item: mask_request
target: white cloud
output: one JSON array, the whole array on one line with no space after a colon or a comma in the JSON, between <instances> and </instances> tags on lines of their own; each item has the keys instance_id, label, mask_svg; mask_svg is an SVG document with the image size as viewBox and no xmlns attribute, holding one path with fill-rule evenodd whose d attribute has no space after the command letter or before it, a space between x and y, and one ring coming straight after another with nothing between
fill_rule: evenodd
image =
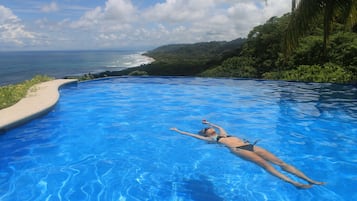
<instances>
[{"instance_id":1,"label":"white cloud","mask_svg":"<svg viewBox=\"0 0 357 201\"><path fill-rule=\"evenodd\" d=\"M160 41L156 41L161 44L170 43L187 43L212 40L229 40L233 37L222 37L216 33L220 32L223 34L227 33L227 27L230 27L230 21L227 17L224 8L222 0L198 0L194 1L184 0L169 0L155 5L142 12L142 18L146 20L147 24L159 24L155 30L149 30L155 33L150 35L160 36ZM236 34L234 37L238 37Z\"/></svg>"},{"instance_id":2,"label":"white cloud","mask_svg":"<svg viewBox=\"0 0 357 201\"><path fill-rule=\"evenodd\" d=\"M71 25L72 28L80 28L89 27L97 25L102 18L103 14L102 13L102 8L100 7L96 7L95 9L87 12L77 21L73 22Z\"/></svg>"},{"instance_id":3,"label":"white cloud","mask_svg":"<svg viewBox=\"0 0 357 201\"><path fill-rule=\"evenodd\" d=\"M2 24L7 23L11 21L18 21L18 20L17 16L14 15L11 10L1 5L0 6L0 23Z\"/></svg>"},{"instance_id":4,"label":"white cloud","mask_svg":"<svg viewBox=\"0 0 357 201\"><path fill-rule=\"evenodd\" d=\"M46 40L54 49L57 47L67 49L111 47L116 48L128 46L157 46L170 43L188 43L217 40L232 40L239 37L245 37L253 27L263 23L271 17L278 16L290 11L291 2L287 0L269 0L267 5L264 0L171 0L161 1L146 8L136 7L133 0L106 0L104 4L88 9L84 7L75 10L75 17L69 15L77 5L71 5L70 9L64 5L60 6L62 11L54 14L66 13L63 18L56 21L52 18L37 18L33 23L31 28L37 32L41 32L42 40ZM6 36L6 41L20 44L25 42L24 38L28 39L41 36L26 30L20 19L12 13L10 9L0 6L0 41L4 41ZM59 6L54 1L42 7L42 12L54 12L59 10ZM3 20L12 21L4 24ZM83 14L78 16L79 11Z\"/></svg>"},{"instance_id":5,"label":"white cloud","mask_svg":"<svg viewBox=\"0 0 357 201\"><path fill-rule=\"evenodd\" d=\"M276 0L272 1L268 1L267 5L264 9L263 11L264 15L265 18L268 19L274 16L280 16L283 14L291 11L291 1L281 0Z\"/></svg>"},{"instance_id":6,"label":"white cloud","mask_svg":"<svg viewBox=\"0 0 357 201\"><path fill-rule=\"evenodd\" d=\"M41 9L42 12L48 13L52 12L56 12L60 9L59 8L56 2L52 2L49 4L44 5Z\"/></svg>"},{"instance_id":7,"label":"white cloud","mask_svg":"<svg viewBox=\"0 0 357 201\"><path fill-rule=\"evenodd\" d=\"M72 28L85 28L95 30L99 36L95 40L108 44L108 40L117 45L123 44L144 45L149 42L153 45L160 45L170 43L189 43L216 40L232 40L239 37L245 37L253 27L264 22L273 16L279 16L285 12L289 11L290 2L283 0L278 0L270 1L267 6L264 0L197 0L193 1L189 0L167 0L161 3L157 3L143 10L139 10L128 0L108 0L103 8L99 7L87 12L77 21L72 24Z\"/></svg>"},{"instance_id":8,"label":"white cloud","mask_svg":"<svg viewBox=\"0 0 357 201\"><path fill-rule=\"evenodd\" d=\"M122 22L127 22L132 21L135 16L136 12L136 9L132 4L130 0L108 0L106 3L103 15L106 18L104 19L113 20L118 20Z\"/></svg>"},{"instance_id":9,"label":"white cloud","mask_svg":"<svg viewBox=\"0 0 357 201\"><path fill-rule=\"evenodd\" d=\"M106 3L104 8L100 7L96 7L96 8L85 13L79 20L72 23L72 28L98 28L98 25L102 30L104 27L108 27L110 30L110 27L119 24L128 24L133 21L136 17L136 13L137 11L130 1L126 0L108 0ZM126 25L122 27L127 27L127 25Z\"/></svg>"},{"instance_id":10,"label":"white cloud","mask_svg":"<svg viewBox=\"0 0 357 201\"><path fill-rule=\"evenodd\" d=\"M35 40L35 33L30 32L25 30L25 26L22 24L20 19L15 15L13 13L10 9L0 5L0 43L7 44L15 44L16 46L20 46L24 45L26 40L31 39Z\"/></svg>"},{"instance_id":11,"label":"white cloud","mask_svg":"<svg viewBox=\"0 0 357 201\"><path fill-rule=\"evenodd\" d=\"M217 9L217 3L213 0L198 0L194 1L186 0L168 0L162 3L159 3L148 9L144 13L144 17L147 18L167 23L180 23L184 22L186 23L192 21L202 20L204 19Z\"/></svg>"},{"instance_id":12,"label":"white cloud","mask_svg":"<svg viewBox=\"0 0 357 201\"><path fill-rule=\"evenodd\" d=\"M73 31L78 32L83 32L82 36L78 36L76 37L86 38L88 41L87 45L94 44L97 48L103 47L108 48L106 47L124 46L122 45L129 46L132 41L132 34L135 30L134 28L136 23L140 21L137 14L138 10L131 3L131 1L125 0L107 0L104 6L99 6L92 10L88 11L78 20L70 23L70 27Z\"/></svg>"}]
</instances>

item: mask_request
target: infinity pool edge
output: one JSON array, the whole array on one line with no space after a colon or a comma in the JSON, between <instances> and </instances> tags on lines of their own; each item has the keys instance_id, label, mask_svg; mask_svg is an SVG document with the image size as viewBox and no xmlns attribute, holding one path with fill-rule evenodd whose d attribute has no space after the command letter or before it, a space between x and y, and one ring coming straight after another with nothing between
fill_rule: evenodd
<instances>
[{"instance_id":1,"label":"infinity pool edge","mask_svg":"<svg viewBox=\"0 0 357 201\"><path fill-rule=\"evenodd\" d=\"M37 84L30 88L25 98L22 99L14 105L4 109L0 110L0 134L8 130L21 125L46 113L55 106L58 101L60 96L59 91L60 87L72 83L78 82L78 79L57 79Z\"/></svg>"}]
</instances>

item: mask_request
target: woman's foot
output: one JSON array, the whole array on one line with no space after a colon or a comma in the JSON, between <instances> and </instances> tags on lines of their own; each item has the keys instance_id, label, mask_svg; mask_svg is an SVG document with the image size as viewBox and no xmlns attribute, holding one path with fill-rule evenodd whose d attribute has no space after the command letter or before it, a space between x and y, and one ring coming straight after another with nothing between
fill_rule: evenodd
<instances>
[{"instance_id":1,"label":"woman's foot","mask_svg":"<svg viewBox=\"0 0 357 201\"><path fill-rule=\"evenodd\" d=\"M292 184L297 188L300 189L307 189L312 187L312 185L310 184L305 184L297 183Z\"/></svg>"},{"instance_id":2,"label":"woman's foot","mask_svg":"<svg viewBox=\"0 0 357 201\"><path fill-rule=\"evenodd\" d=\"M324 185L325 183L326 182L321 182L312 180L308 182L310 183L308 184L319 185Z\"/></svg>"}]
</instances>

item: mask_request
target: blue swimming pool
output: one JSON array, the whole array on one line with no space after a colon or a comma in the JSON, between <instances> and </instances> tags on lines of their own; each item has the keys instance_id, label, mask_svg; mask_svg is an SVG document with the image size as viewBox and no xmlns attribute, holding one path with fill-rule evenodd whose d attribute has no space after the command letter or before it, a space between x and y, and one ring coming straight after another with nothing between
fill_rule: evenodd
<instances>
[{"instance_id":1,"label":"blue swimming pool","mask_svg":"<svg viewBox=\"0 0 357 201\"><path fill-rule=\"evenodd\" d=\"M50 200L107 200L126 201L161 200L183 201L284 200L325 200L337 201L357 200L357 88L353 86L326 84L247 80L164 77L125 77L85 82L62 88L60 101L50 113L29 123L0 135L0 201ZM252 141L260 139L259 144L287 162L292 164L314 179L328 182L323 186L318 186L305 190L298 190L292 186L270 175L256 165L241 159L230 153L228 149L217 144L210 144L170 131L170 127L177 127L183 130L195 132L202 128L201 119L206 119L225 127L229 133Z\"/></svg>"}]
</instances>

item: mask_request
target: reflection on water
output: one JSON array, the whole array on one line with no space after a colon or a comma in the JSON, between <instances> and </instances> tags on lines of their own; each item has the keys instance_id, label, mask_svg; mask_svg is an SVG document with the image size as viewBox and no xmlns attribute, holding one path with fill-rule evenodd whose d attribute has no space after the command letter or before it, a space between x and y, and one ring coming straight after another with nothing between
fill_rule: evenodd
<instances>
[{"instance_id":1,"label":"reflection on water","mask_svg":"<svg viewBox=\"0 0 357 201\"><path fill-rule=\"evenodd\" d=\"M61 98L57 106L47 115L6 133L0 136L0 200L155 200L310 200L356 200L357 196L354 188L357 184L357 141L356 90L355 86L339 85L246 80L162 77L124 77L86 82L66 87L61 90ZM292 186L272 176L256 165L241 159L232 154L224 147L214 144L209 144L172 132L168 128L175 127L194 132L202 129L201 119L207 119L224 127L231 134L253 141L260 139L259 146L266 148L285 161L297 167L314 179L328 182L325 186L316 186L307 190L297 190Z\"/></svg>"}]
</instances>

